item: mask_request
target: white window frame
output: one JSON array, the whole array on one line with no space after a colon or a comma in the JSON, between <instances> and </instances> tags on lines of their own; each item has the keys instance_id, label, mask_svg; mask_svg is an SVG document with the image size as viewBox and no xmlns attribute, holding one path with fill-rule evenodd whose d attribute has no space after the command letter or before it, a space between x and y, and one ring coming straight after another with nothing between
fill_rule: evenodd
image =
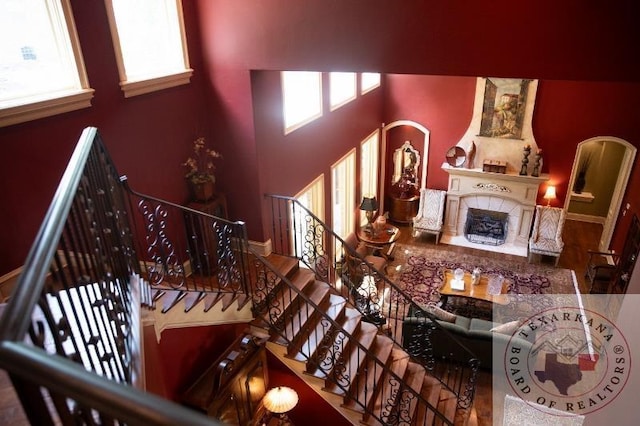
<instances>
[{"instance_id":1,"label":"white window frame","mask_svg":"<svg viewBox=\"0 0 640 426\"><path fill-rule=\"evenodd\" d=\"M169 72L165 70L161 70L132 78L128 76L122 51L121 42L116 21L113 5L113 0L105 0L105 4L118 68L121 88L126 98L144 94L182 85L189 84L194 70L190 68L184 23L182 4L182 0L153 0L158 2L162 1L169 7L175 2L177 22L167 20L164 24L167 28L171 28L172 32L179 34L182 51L182 58L183 64L181 70Z\"/></svg>"},{"instance_id":2,"label":"white window frame","mask_svg":"<svg viewBox=\"0 0 640 426\"><path fill-rule=\"evenodd\" d=\"M349 103L357 98L357 74L353 72L329 72L329 79L330 105L330 110L333 111ZM344 89L344 85L338 84L337 79L350 79L351 85L348 92L336 91L339 89ZM338 99L334 98L338 97Z\"/></svg>"},{"instance_id":3,"label":"white window frame","mask_svg":"<svg viewBox=\"0 0 640 426\"><path fill-rule=\"evenodd\" d=\"M355 230L355 198L356 178L355 174L356 166L356 151L355 147L331 167L332 177L332 192L331 196L332 210L332 230L339 236L344 239ZM336 240L336 246L334 250L335 261L339 260L342 249L340 241Z\"/></svg>"},{"instance_id":4,"label":"white window frame","mask_svg":"<svg viewBox=\"0 0 640 426\"><path fill-rule=\"evenodd\" d=\"M363 95L381 86L381 77L380 73L361 73L361 95ZM365 81L367 76L373 76L375 75L379 76L378 77L377 82L373 84L367 84L365 87Z\"/></svg>"},{"instance_id":5,"label":"white window frame","mask_svg":"<svg viewBox=\"0 0 640 426\"><path fill-rule=\"evenodd\" d=\"M281 71L281 77L283 120L284 134L286 135L303 126L315 120L323 115L322 86L322 73L310 71ZM308 94L302 93L299 87L293 88L289 88L287 84L287 78L291 75L295 75L292 73L313 73L313 76L317 78L317 84L312 87L304 88L310 91ZM300 109L295 104L300 99L314 99L318 102L314 102L314 109L310 109L309 113L295 121L288 122L287 117L287 111ZM288 104L293 102L294 106ZM311 104L305 105L310 106Z\"/></svg>"},{"instance_id":6,"label":"white window frame","mask_svg":"<svg viewBox=\"0 0 640 426\"><path fill-rule=\"evenodd\" d=\"M360 152L361 160L361 171L360 175L361 181L361 197L368 195L373 195L377 197L379 176L379 167L380 135L378 130L374 130L366 139L361 142ZM366 224L366 213L360 210L360 224Z\"/></svg>"},{"instance_id":7,"label":"white window frame","mask_svg":"<svg viewBox=\"0 0 640 426\"><path fill-rule=\"evenodd\" d=\"M72 56L67 58L68 62L74 62L78 85L76 88L39 94L6 101L0 101L0 127L16 124L90 107L95 90L90 88L71 7L70 0L46 0L53 28L57 28L59 37L69 44L64 46Z\"/></svg>"},{"instance_id":8,"label":"white window frame","mask_svg":"<svg viewBox=\"0 0 640 426\"><path fill-rule=\"evenodd\" d=\"M319 219L325 223L324 184L324 174L321 174L302 190L294 196L296 200L310 211ZM308 231L307 222L304 216L295 216L292 211L291 217L294 222L291 225L292 232L291 237L291 247L294 247L295 253L303 253L305 237ZM296 209L300 214L302 214L301 209Z\"/></svg>"}]
</instances>

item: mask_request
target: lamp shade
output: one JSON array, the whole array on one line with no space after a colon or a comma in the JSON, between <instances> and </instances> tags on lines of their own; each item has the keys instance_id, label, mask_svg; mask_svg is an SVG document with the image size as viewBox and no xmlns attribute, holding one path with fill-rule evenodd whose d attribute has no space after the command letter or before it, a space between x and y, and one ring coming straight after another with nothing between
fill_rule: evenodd
<instances>
[{"instance_id":1,"label":"lamp shade","mask_svg":"<svg viewBox=\"0 0 640 426\"><path fill-rule=\"evenodd\" d=\"M378 208L378 204L377 200L375 196L367 195L365 195L362 200L360 207L360 210L367 211L376 211Z\"/></svg>"},{"instance_id":2,"label":"lamp shade","mask_svg":"<svg viewBox=\"0 0 640 426\"><path fill-rule=\"evenodd\" d=\"M548 186L544 195L543 198L548 200L552 200L556 198L556 187L554 186Z\"/></svg>"},{"instance_id":3,"label":"lamp shade","mask_svg":"<svg viewBox=\"0 0 640 426\"><path fill-rule=\"evenodd\" d=\"M281 386L283 387L276 387L269 390L265 395L263 399L263 406L269 411L273 413L286 413L295 407L298 402L298 394L291 388Z\"/></svg>"}]
</instances>

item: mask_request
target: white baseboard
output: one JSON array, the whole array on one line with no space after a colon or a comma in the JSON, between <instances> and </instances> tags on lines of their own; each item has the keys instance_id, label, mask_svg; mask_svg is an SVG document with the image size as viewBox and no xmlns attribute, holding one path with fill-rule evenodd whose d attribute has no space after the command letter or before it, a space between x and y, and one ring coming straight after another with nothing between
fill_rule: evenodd
<instances>
[{"instance_id":1,"label":"white baseboard","mask_svg":"<svg viewBox=\"0 0 640 426\"><path fill-rule=\"evenodd\" d=\"M607 217L598 216L575 213L568 212L566 215L566 219L571 220L591 223L595 223L599 224L604 225Z\"/></svg>"}]
</instances>

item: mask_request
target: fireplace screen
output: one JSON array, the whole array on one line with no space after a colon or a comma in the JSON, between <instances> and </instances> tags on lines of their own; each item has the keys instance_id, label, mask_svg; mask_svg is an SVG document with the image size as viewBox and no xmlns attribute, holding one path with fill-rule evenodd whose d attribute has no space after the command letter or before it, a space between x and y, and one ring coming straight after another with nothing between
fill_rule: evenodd
<instances>
[{"instance_id":1,"label":"fireplace screen","mask_svg":"<svg viewBox=\"0 0 640 426\"><path fill-rule=\"evenodd\" d=\"M508 228L508 214L506 213L487 210L468 208L464 234L468 241L475 243L498 245L504 244L506 240Z\"/></svg>"}]
</instances>

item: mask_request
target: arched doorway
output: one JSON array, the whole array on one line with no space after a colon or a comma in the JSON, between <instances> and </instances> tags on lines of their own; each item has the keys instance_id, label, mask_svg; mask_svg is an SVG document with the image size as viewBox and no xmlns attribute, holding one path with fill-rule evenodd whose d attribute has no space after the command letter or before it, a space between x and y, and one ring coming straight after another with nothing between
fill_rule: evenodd
<instances>
[{"instance_id":1,"label":"arched doorway","mask_svg":"<svg viewBox=\"0 0 640 426\"><path fill-rule=\"evenodd\" d=\"M419 141L414 141L417 148L421 150L421 162L420 187L424 188L426 185L429 145L430 131L422 125L416 122L409 120L397 120L382 127L382 136L381 157L384 161L381 161L381 202L380 211L385 211L384 206L386 182L387 178L386 173L387 166L385 163L388 159L387 150L388 152L388 132L393 129L402 126L407 126L412 127L420 132L424 137L420 147Z\"/></svg>"},{"instance_id":2,"label":"arched doorway","mask_svg":"<svg viewBox=\"0 0 640 426\"><path fill-rule=\"evenodd\" d=\"M565 199L565 208L569 219L591 221L603 224L603 229L598 249L602 251L608 250L617 218L621 207L622 201L637 149L627 141L619 138L607 136L601 136L588 139L579 143L576 152L569 184L568 195ZM587 182L582 192L576 194L573 190L580 171L584 168L587 163L586 178ZM602 170L608 170L609 179L605 179Z\"/></svg>"}]
</instances>

